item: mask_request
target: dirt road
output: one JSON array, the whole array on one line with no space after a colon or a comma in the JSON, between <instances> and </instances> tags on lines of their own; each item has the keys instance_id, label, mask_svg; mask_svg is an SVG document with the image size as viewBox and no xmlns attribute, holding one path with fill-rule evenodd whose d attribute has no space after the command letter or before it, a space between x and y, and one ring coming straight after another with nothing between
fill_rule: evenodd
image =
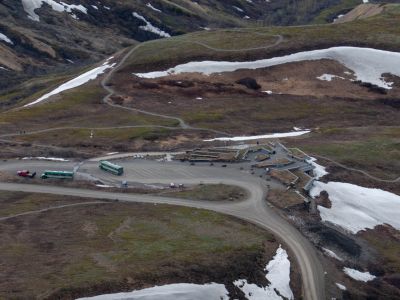
<instances>
[{"instance_id":1,"label":"dirt road","mask_svg":"<svg viewBox=\"0 0 400 300\"><path fill-rule=\"evenodd\" d=\"M126 171L123 177L116 177L100 171L95 162L86 162L80 166L79 171L87 173L105 180L116 182L122 180L145 183L163 183L176 182L188 184L211 183L221 183L239 186L247 190L249 195L247 199L236 203L226 202L191 201L183 199L121 193L112 193L94 190L79 189L54 186L6 183L0 183L0 190L15 191L21 191L31 193L44 193L82 197L97 199L117 200L128 202L159 203L192 207L211 210L221 213L231 215L255 224L272 232L286 243L294 255L299 265L303 281L304 299L316 300L325 299L324 282L324 271L314 248L308 240L304 237L272 208L264 200L268 190L265 182L259 178L230 168L220 168L205 166L193 166L175 163L162 163L144 160L140 161L130 160L123 162ZM77 165L72 162L59 163L55 162L31 161L10 161L0 163L0 171L12 171L23 168L29 168L37 171L50 168L57 169L72 169Z\"/></svg>"}]
</instances>

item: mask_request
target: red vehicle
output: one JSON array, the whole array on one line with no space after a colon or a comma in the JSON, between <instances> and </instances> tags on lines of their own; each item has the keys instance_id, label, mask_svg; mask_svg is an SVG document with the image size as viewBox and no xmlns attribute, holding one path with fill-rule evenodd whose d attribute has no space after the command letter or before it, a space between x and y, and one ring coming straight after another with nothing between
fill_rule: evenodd
<instances>
[{"instance_id":1,"label":"red vehicle","mask_svg":"<svg viewBox=\"0 0 400 300\"><path fill-rule=\"evenodd\" d=\"M22 171L18 171L17 174L18 176L22 177L26 177L33 178L36 174L36 172L30 173L30 171L28 170L20 170Z\"/></svg>"}]
</instances>

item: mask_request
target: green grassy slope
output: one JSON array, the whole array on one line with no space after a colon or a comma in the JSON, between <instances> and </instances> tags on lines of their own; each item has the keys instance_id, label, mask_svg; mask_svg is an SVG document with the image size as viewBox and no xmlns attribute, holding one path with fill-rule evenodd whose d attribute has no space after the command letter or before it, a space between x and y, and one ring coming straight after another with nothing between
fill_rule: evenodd
<instances>
[{"instance_id":1,"label":"green grassy slope","mask_svg":"<svg viewBox=\"0 0 400 300\"><path fill-rule=\"evenodd\" d=\"M232 30L220 30L204 32L198 32L172 38L143 43L134 53L126 65L126 71L142 71L157 70L193 60L207 59L216 60L242 60L257 59L297 52L298 51L315 49L341 45L366 46L397 51L400 47L400 5L387 5L382 14L367 19L341 24L334 24L286 27L269 27ZM284 38L283 42L273 48L246 51L228 52L213 51L197 43L201 42L220 49L235 49L261 47L269 43L276 35L280 35Z\"/></svg>"},{"instance_id":2,"label":"green grassy slope","mask_svg":"<svg viewBox=\"0 0 400 300\"><path fill-rule=\"evenodd\" d=\"M229 282L244 277L253 280L260 276L257 261L265 265L279 245L271 234L252 225L209 211L163 205L109 203L102 205L95 205L61 209L0 223L0 247L3 274L7 274L7 280L0 281L0 299L74 299L82 296L134 290L140 288L174 282ZM16 212L43 207L36 204L38 196L46 203L45 207L67 203L94 201L89 199L57 196L35 195L35 197L19 193L3 193L0 197L0 203L5 204L6 208L0 210L0 216L6 216ZM17 234L22 230L26 233L21 236Z\"/></svg>"}]
</instances>

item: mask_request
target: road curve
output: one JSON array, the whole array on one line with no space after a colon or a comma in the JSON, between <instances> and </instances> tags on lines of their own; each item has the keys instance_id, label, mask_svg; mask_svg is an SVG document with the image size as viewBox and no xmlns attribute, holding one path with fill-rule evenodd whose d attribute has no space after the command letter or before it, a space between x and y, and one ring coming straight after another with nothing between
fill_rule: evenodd
<instances>
[{"instance_id":1,"label":"road curve","mask_svg":"<svg viewBox=\"0 0 400 300\"><path fill-rule=\"evenodd\" d=\"M275 47L276 46L280 44L284 41L284 39L282 35L272 35L278 39L272 44L264 46L254 47L250 48L234 49L227 49L217 48L210 46L205 43L196 41L197 42L192 42L203 47L207 49L212 50L218 52L238 52L251 51L264 50ZM239 32L246 32L244 31L236 31ZM260 34L258 35L262 35L264 34Z\"/></svg>"},{"instance_id":2,"label":"road curve","mask_svg":"<svg viewBox=\"0 0 400 300\"><path fill-rule=\"evenodd\" d=\"M174 116L170 116L162 114L156 113L134 108L124 106L113 103L110 99L116 92L112 87L108 85L108 84L114 73L118 71L123 65L126 61L136 50L142 46L141 44L135 46L126 53L115 67L109 72L107 74L101 81L101 85L103 89L104 89L109 93L103 98L103 102L107 104L112 107L125 110L136 112L152 116L173 120L179 123L179 128L183 129L192 130L206 131L224 135L231 136L228 133L216 130L205 128L194 127L188 124L181 118Z\"/></svg>"},{"instance_id":3,"label":"road curve","mask_svg":"<svg viewBox=\"0 0 400 300\"><path fill-rule=\"evenodd\" d=\"M221 183L239 186L247 190L249 194L247 200L234 203L228 202L193 201L182 199L156 196L121 193L111 193L103 191L40 185L7 183L0 183L0 190L17 191L32 193L44 193L82 197L100 200L104 199L131 202L154 203L178 205L210 210L240 218L268 230L285 242L298 263L302 275L304 299L315 300L325 299L324 282L324 272L315 249L305 237L278 214L275 210L268 206L264 200L267 192L266 182L256 177L249 176L248 174L232 172L232 170L222 168L179 166L172 167L168 164L148 162L143 162L143 165L135 165L135 169L128 167L126 178L135 182L152 183L166 183L171 182L172 178L176 178L178 182L187 184L210 183ZM5 162L0 166L0 170L12 169L27 163L31 166L45 164L45 162ZM95 175L102 174L98 169L97 164L88 162L79 168L86 170ZM62 163L46 162L48 165L73 166L67 162ZM143 174L143 170L150 173Z\"/></svg>"}]
</instances>

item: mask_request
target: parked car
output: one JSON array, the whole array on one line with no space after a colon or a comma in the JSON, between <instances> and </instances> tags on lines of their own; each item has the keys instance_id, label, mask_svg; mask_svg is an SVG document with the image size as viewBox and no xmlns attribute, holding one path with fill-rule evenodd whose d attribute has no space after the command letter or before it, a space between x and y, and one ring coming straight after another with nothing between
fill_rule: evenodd
<instances>
[{"instance_id":1,"label":"parked car","mask_svg":"<svg viewBox=\"0 0 400 300\"><path fill-rule=\"evenodd\" d=\"M20 170L22 171L17 171L17 175L21 177L26 177L31 178L35 177L36 173L36 172L31 173L29 170Z\"/></svg>"}]
</instances>

